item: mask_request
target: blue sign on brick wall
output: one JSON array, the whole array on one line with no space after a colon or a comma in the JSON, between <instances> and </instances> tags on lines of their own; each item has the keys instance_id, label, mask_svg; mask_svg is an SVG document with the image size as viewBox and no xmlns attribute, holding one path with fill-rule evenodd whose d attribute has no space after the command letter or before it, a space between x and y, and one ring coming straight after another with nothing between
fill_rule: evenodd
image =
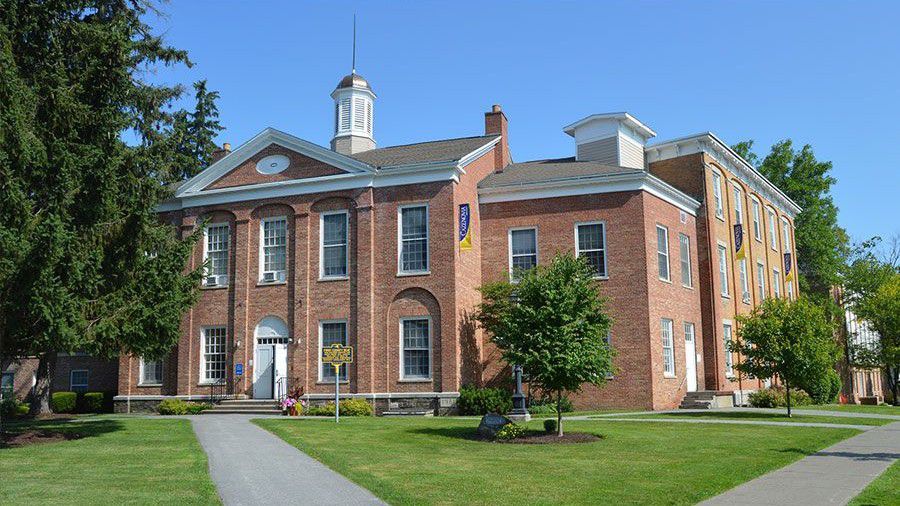
<instances>
[{"instance_id":1,"label":"blue sign on brick wall","mask_svg":"<svg viewBox=\"0 0 900 506\"><path fill-rule=\"evenodd\" d=\"M238 362L235 366L235 375L238 376L242 376L243 374L243 364Z\"/></svg>"}]
</instances>

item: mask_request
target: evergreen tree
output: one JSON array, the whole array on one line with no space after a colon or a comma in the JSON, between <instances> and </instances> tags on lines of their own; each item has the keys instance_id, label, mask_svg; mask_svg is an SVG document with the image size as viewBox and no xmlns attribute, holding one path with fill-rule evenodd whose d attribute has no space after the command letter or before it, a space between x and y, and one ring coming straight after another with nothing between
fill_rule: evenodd
<instances>
[{"instance_id":1,"label":"evergreen tree","mask_svg":"<svg viewBox=\"0 0 900 506\"><path fill-rule=\"evenodd\" d=\"M155 208L168 195L164 183L172 178L175 165L168 107L181 92L179 88L149 84L140 78L158 65L189 64L186 53L166 45L141 19L154 6L142 0L61 0L54 2L0 1L0 357L38 356L39 360L34 411L49 412L49 383L57 352L83 351L102 357L114 357L121 352L160 357L177 342L182 314L196 299L200 273L184 271L197 235L182 240L174 226L161 223ZM133 146L122 140L131 135L139 141Z\"/></svg>"},{"instance_id":2,"label":"evergreen tree","mask_svg":"<svg viewBox=\"0 0 900 506\"><path fill-rule=\"evenodd\" d=\"M177 164L178 170L176 175L178 180L185 180L191 178L211 164L213 152L217 149L214 139L218 132L224 129L218 121L219 113L215 102L219 97L218 92L207 90L206 80L201 80L193 84L195 91L195 107L193 112L179 111L175 113L172 130L175 146L175 153L178 158Z\"/></svg>"}]
</instances>

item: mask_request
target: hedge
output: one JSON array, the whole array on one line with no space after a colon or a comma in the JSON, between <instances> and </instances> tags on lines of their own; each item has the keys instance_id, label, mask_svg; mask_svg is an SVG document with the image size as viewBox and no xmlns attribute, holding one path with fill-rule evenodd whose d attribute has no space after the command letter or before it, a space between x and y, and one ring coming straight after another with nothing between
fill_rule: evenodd
<instances>
[{"instance_id":1,"label":"hedge","mask_svg":"<svg viewBox=\"0 0 900 506\"><path fill-rule=\"evenodd\" d=\"M76 392L63 391L61 392L53 392L51 395L50 405L53 412L58 413L74 413L76 409L78 396Z\"/></svg>"}]
</instances>

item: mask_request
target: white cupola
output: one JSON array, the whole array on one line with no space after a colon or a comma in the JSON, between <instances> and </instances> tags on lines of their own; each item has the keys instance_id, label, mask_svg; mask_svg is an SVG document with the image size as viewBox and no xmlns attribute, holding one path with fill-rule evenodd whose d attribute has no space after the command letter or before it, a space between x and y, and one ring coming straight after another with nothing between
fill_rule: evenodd
<instances>
[{"instance_id":1,"label":"white cupola","mask_svg":"<svg viewBox=\"0 0 900 506\"><path fill-rule=\"evenodd\" d=\"M576 161L594 161L606 164L639 169L644 169L644 149L647 141L656 135L655 132L626 112L595 114L582 119L564 128L564 132L572 136L576 144Z\"/></svg>"},{"instance_id":2,"label":"white cupola","mask_svg":"<svg viewBox=\"0 0 900 506\"><path fill-rule=\"evenodd\" d=\"M332 150L347 155L374 149L376 145L373 135L374 101L376 97L367 80L353 71L341 80L331 95L335 104L335 119L334 134L331 144Z\"/></svg>"}]
</instances>

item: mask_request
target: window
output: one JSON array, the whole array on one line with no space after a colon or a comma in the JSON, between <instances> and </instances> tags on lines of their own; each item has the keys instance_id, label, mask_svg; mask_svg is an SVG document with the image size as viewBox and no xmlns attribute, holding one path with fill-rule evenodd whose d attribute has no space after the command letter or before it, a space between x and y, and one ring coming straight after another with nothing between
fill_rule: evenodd
<instances>
[{"instance_id":1,"label":"window","mask_svg":"<svg viewBox=\"0 0 900 506\"><path fill-rule=\"evenodd\" d=\"M537 232L537 228L528 228L526 229L512 229L509 231L510 273L511 279L514 280L518 278L518 272L528 270L536 266L538 261L537 246L536 236Z\"/></svg>"},{"instance_id":2,"label":"window","mask_svg":"<svg viewBox=\"0 0 900 506\"><path fill-rule=\"evenodd\" d=\"M735 224L743 224L743 195L742 191L738 186L734 185L733 188L734 205L735 213Z\"/></svg>"},{"instance_id":3,"label":"window","mask_svg":"<svg viewBox=\"0 0 900 506\"><path fill-rule=\"evenodd\" d=\"M286 278L287 219L283 217L268 218L261 221L261 282L284 282Z\"/></svg>"},{"instance_id":4,"label":"window","mask_svg":"<svg viewBox=\"0 0 900 506\"><path fill-rule=\"evenodd\" d=\"M717 172L713 171L712 175L713 179L713 187L715 210L715 216L723 220L724 216L723 212L722 191L722 186L721 175Z\"/></svg>"},{"instance_id":5,"label":"window","mask_svg":"<svg viewBox=\"0 0 900 506\"><path fill-rule=\"evenodd\" d=\"M725 372L727 377L733 377L733 360L732 353L730 350L732 339L732 327L731 323L724 323L723 328L724 351L725 355Z\"/></svg>"},{"instance_id":6,"label":"window","mask_svg":"<svg viewBox=\"0 0 900 506\"><path fill-rule=\"evenodd\" d=\"M70 373L70 390L74 392L87 392L88 386L89 370L72 370Z\"/></svg>"},{"instance_id":7,"label":"window","mask_svg":"<svg viewBox=\"0 0 900 506\"><path fill-rule=\"evenodd\" d=\"M757 241L762 241L761 228L761 222L760 224L761 217L760 202L756 198L751 196L751 202L753 217L753 228L754 236Z\"/></svg>"},{"instance_id":8,"label":"window","mask_svg":"<svg viewBox=\"0 0 900 506\"><path fill-rule=\"evenodd\" d=\"M348 273L348 228L349 214L343 210L339 212L327 213L320 215L320 278L345 278Z\"/></svg>"},{"instance_id":9,"label":"window","mask_svg":"<svg viewBox=\"0 0 900 506\"><path fill-rule=\"evenodd\" d=\"M658 265L658 275L660 280L670 281L669 249L668 244L668 232L667 228L661 225L657 225L657 243Z\"/></svg>"},{"instance_id":10,"label":"window","mask_svg":"<svg viewBox=\"0 0 900 506\"><path fill-rule=\"evenodd\" d=\"M225 381L226 345L226 327L206 327L201 329L201 383L215 383Z\"/></svg>"},{"instance_id":11,"label":"window","mask_svg":"<svg viewBox=\"0 0 900 506\"><path fill-rule=\"evenodd\" d=\"M402 318L400 321L402 348L401 362L402 379L431 379L431 339L430 335L431 327L429 318Z\"/></svg>"},{"instance_id":12,"label":"window","mask_svg":"<svg viewBox=\"0 0 900 506\"><path fill-rule=\"evenodd\" d=\"M160 360L149 360L141 358L140 367L139 385L161 385L163 381L163 362Z\"/></svg>"},{"instance_id":13,"label":"window","mask_svg":"<svg viewBox=\"0 0 900 506\"><path fill-rule=\"evenodd\" d=\"M684 234L679 234L680 253L681 273L683 287L692 287L692 275L690 251L690 238Z\"/></svg>"},{"instance_id":14,"label":"window","mask_svg":"<svg viewBox=\"0 0 900 506\"><path fill-rule=\"evenodd\" d=\"M746 258L739 259L739 274L742 292L742 300L745 304L750 302L750 294L749 281L747 269L747 263Z\"/></svg>"},{"instance_id":15,"label":"window","mask_svg":"<svg viewBox=\"0 0 900 506\"><path fill-rule=\"evenodd\" d=\"M777 243L778 239L777 234L777 230L776 219L774 211L771 209L767 209L768 221L771 250L777 250Z\"/></svg>"},{"instance_id":16,"label":"window","mask_svg":"<svg viewBox=\"0 0 900 506\"><path fill-rule=\"evenodd\" d=\"M781 220L782 224L782 251L786 253L791 251L791 247L790 226L786 219L782 218Z\"/></svg>"},{"instance_id":17,"label":"window","mask_svg":"<svg viewBox=\"0 0 900 506\"><path fill-rule=\"evenodd\" d=\"M685 342L693 342L695 338L695 327L693 323L688 322L684 322L683 326L684 328ZM692 360L696 357L690 357Z\"/></svg>"},{"instance_id":18,"label":"window","mask_svg":"<svg viewBox=\"0 0 900 506\"><path fill-rule=\"evenodd\" d=\"M605 241L605 224L602 222L576 224L576 256L585 258L595 271L595 277L607 277L607 271L605 250L606 246Z\"/></svg>"},{"instance_id":19,"label":"window","mask_svg":"<svg viewBox=\"0 0 900 506\"><path fill-rule=\"evenodd\" d=\"M429 269L428 246L429 235L428 230L428 205L415 205L413 206L401 206L398 211L399 217L400 262L399 269L400 273L426 273Z\"/></svg>"},{"instance_id":20,"label":"window","mask_svg":"<svg viewBox=\"0 0 900 506\"><path fill-rule=\"evenodd\" d=\"M722 244L718 244L718 258L721 296L725 297L730 297L729 290L728 274L727 261L728 263L727 254L727 250L726 246Z\"/></svg>"},{"instance_id":21,"label":"window","mask_svg":"<svg viewBox=\"0 0 900 506\"><path fill-rule=\"evenodd\" d=\"M320 372L320 381L327 382L334 382L335 378L335 369L332 365L321 362L322 348L330 346L334 344L347 345L347 325L346 321L324 321L320 323L320 343L319 350ZM348 381L347 363L340 366L339 377L340 381Z\"/></svg>"},{"instance_id":22,"label":"window","mask_svg":"<svg viewBox=\"0 0 900 506\"><path fill-rule=\"evenodd\" d=\"M793 281L791 280L785 282L785 286L787 295L789 300L794 300Z\"/></svg>"},{"instance_id":23,"label":"window","mask_svg":"<svg viewBox=\"0 0 900 506\"><path fill-rule=\"evenodd\" d=\"M764 264L761 262L757 262L757 285L760 300L765 299L767 296L765 284L766 273Z\"/></svg>"},{"instance_id":24,"label":"window","mask_svg":"<svg viewBox=\"0 0 900 506\"><path fill-rule=\"evenodd\" d=\"M773 278L772 282L774 295L776 298L781 297L781 281L780 272L777 268L773 268Z\"/></svg>"},{"instance_id":25,"label":"window","mask_svg":"<svg viewBox=\"0 0 900 506\"><path fill-rule=\"evenodd\" d=\"M4 399L12 397L14 394L14 373L3 373L0 376L0 394Z\"/></svg>"},{"instance_id":26,"label":"window","mask_svg":"<svg viewBox=\"0 0 900 506\"><path fill-rule=\"evenodd\" d=\"M675 377L675 364L673 338L673 321L670 319L661 319L661 331L664 367L664 376L669 377Z\"/></svg>"},{"instance_id":27,"label":"window","mask_svg":"<svg viewBox=\"0 0 900 506\"><path fill-rule=\"evenodd\" d=\"M205 230L204 253L204 261L207 262L206 273L206 278L203 283L207 286L219 286L227 284L228 272L229 225L225 223L207 225Z\"/></svg>"}]
</instances>

